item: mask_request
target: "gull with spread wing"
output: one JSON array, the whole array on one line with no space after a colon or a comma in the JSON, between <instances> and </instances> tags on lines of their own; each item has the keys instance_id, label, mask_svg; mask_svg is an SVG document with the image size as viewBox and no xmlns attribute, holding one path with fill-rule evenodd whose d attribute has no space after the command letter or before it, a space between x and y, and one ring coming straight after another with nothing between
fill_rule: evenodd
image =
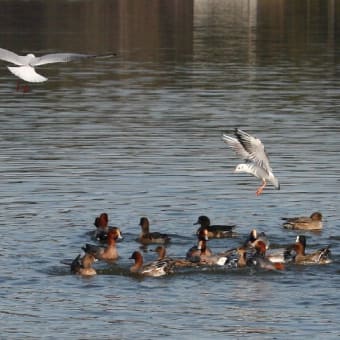
<instances>
[{"instance_id":1,"label":"gull with spread wing","mask_svg":"<svg viewBox=\"0 0 340 340\"><path fill-rule=\"evenodd\" d=\"M248 173L262 180L262 185L257 189L256 193L257 197L261 194L267 183L267 181L271 183L279 190L280 186L278 179L274 175L269 163L269 159L261 140L237 128L236 128L234 132L235 137L229 136L223 133L222 140L230 146L242 159L246 160L246 163L238 164L234 171L236 173Z\"/></svg>"},{"instance_id":2,"label":"gull with spread wing","mask_svg":"<svg viewBox=\"0 0 340 340\"><path fill-rule=\"evenodd\" d=\"M8 67L9 71L18 77L28 82L38 83L47 81L47 78L39 74L35 71L35 67L38 66L53 63L69 62L70 61L87 58L96 57L95 55L82 54L76 53L58 53L48 54L38 57L33 54L28 54L25 56L20 56L15 53L5 49L0 48L0 60L6 61L13 64L18 66L14 66Z\"/></svg>"}]
</instances>

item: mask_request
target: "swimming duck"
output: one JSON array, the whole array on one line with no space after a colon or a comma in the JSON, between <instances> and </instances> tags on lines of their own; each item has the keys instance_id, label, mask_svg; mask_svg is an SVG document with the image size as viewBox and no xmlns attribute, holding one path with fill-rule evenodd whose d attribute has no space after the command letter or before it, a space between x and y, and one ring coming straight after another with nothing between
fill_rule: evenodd
<instances>
[{"instance_id":1,"label":"swimming duck","mask_svg":"<svg viewBox=\"0 0 340 340\"><path fill-rule=\"evenodd\" d=\"M249 265L248 256L248 254L247 256L249 250L247 246L240 246L240 247L233 249L231 249L224 253L229 257L226 263L226 264L228 268L241 268L246 267Z\"/></svg>"},{"instance_id":2,"label":"swimming duck","mask_svg":"<svg viewBox=\"0 0 340 340\"><path fill-rule=\"evenodd\" d=\"M197 236L197 245L194 246L189 249L186 254L186 259L193 262L200 262L201 256L202 255L206 256L210 256L212 255L212 251L206 246L206 242L208 241L208 230L206 229L202 229Z\"/></svg>"},{"instance_id":3,"label":"swimming duck","mask_svg":"<svg viewBox=\"0 0 340 340\"><path fill-rule=\"evenodd\" d=\"M208 235L209 239L214 238L221 238L232 237L236 235L233 232L233 228L235 228L235 225L210 225L210 219L206 216L201 215L203 216L199 216L198 220L193 224L196 225L200 225L196 233L197 234L203 229L207 229L208 231Z\"/></svg>"},{"instance_id":4,"label":"swimming duck","mask_svg":"<svg viewBox=\"0 0 340 340\"><path fill-rule=\"evenodd\" d=\"M210 249L206 247L206 240L198 240L197 245L194 246L189 249L186 254L186 259L192 262L196 262L194 263L200 262L201 256L202 255L212 255L212 253Z\"/></svg>"},{"instance_id":5,"label":"swimming duck","mask_svg":"<svg viewBox=\"0 0 340 340\"><path fill-rule=\"evenodd\" d=\"M261 241L266 245L266 249L268 249L270 244L268 239L265 233L264 232L258 233L256 229L252 229L249 235L244 244L244 246L252 247L255 248L257 243L260 241Z\"/></svg>"},{"instance_id":6,"label":"swimming duck","mask_svg":"<svg viewBox=\"0 0 340 340\"><path fill-rule=\"evenodd\" d=\"M303 250L303 255L305 255L306 240L305 236L301 235L297 237L295 243L290 245L284 248L274 249L273 249L268 252L266 252L266 256L270 261L274 263L278 262L285 263L289 263L294 261L295 251L293 251L293 249L296 243L300 243Z\"/></svg>"},{"instance_id":7,"label":"swimming duck","mask_svg":"<svg viewBox=\"0 0 340 340\"><path fill-rule=\"evenodd\" d=\"M143 265L143 257L141 253L137 251L136 251L131 255L130 259L134 259L135 261L134 265L130 267L130 272L132 273L136 273L147 276L151 276L156 277L163 276L172 272L172 268L173 264L170 260L166 259L157 260Z\"/></svg>"},{"instance_id":8,"label":"swimming duck","mask_svg":"<svg viewBox=\"0 0 340 340\"><path fill-rule=\"evenodd\" d=\"M250 266L254 266L258 268L269 270L283 270L284 268L284 264L279 262L275 262L275 263L271 262L266 256L266 244L262 241L261 240L256 243L255 248L256 252L255 255L254 255L247 259L247 265Z\"/></svg>"},{"instance_id":9,"label":"swimming duck","mask_svg":"<svg viewBox=\"0 0 340 340\"><path fill-rule=\"evenodd\" d=\"M107 239L107 234L109 230L108 221L109 221L107 213L103 213L98 216L95 219L94 226L95 224L96 229L93 236L96 239L102 241Z\"/></svg>"},{"instance_id":10,"label":"swimming duck","mask_svg":"<svg viewBox=\"0 0 340 340\"><path fill-rule=\"evenodd\" d=\"M219 266L223 266L227 264L229 260L229 257L223 254L217 254L207 255L203 252L200 256L200 263L206 265L208 265L213 266L211 265Z\"/></svg>"},{"instance_id":11,"label":"swimming duck","mask_svg":"<svg viewBox=\"0 0 340 340\"><path fill-rule=\"evenodd\" d=\"M140 220L141 233L138 239L139 242L145 245L150 244L155 244L153 243L160 244L164 244L169 242L170 241L170 237L168 235L157 232L150 232L149 228L150 224L148 218L144 217L143 216Z\"/></svg>"},{"instance_id":12,"label":"swimming duck","mask_svg":"<svg viewBox=\"0 0 340 340\"><path fill-rule=\"evenodd\" d=\"M292 262L292 256L288 253L286 249L272 249L269 253L267 252L265 257L273 263L288 263Z\"/></svg>"},{"instance_id":13,"label":"swimming duck","mask_svg":"<svg viewBox=\"0 0 340 340\"><path fill-rule=\"evenodd\" d=\"M86 252L84 256L79 255L72 261L71 266L71 273L76 274L77 274L84 276L91 276L96 275L96 271L92 266L95 261L95 257L91 254L87 253Z\"/></svg>"},{"instance_id":14,"label":"swimming duck","mask_svg":"<svg viewBox=\"0 0 340 340\"><path fill-rule=\"evenodd\" d=\"M157 246L154 250L158 255L158 260L162 260L162 259L166 258L166 248L162 245Z\"/></svg>"},{"instance_id":15,"label":"swimming duck","mask_svg":"<svg viewBox=\"0 0 340 340\"><path fill-rule=\"evenodd\" d=\"M82 248L85 252L89 253L95 256L96 259L110 261L118 259L119 255L116 246L116 240L121 239L122 239L122 236L119 228L114 228L110 230L109 231L107 235L107 246L106 248L102 247L96 245L86 244L84 248Z\"/></svg>"},{"instance_id":16,"label":"swimming duck","mask_svg":"<svg viewBox=\"0 0 340 340\"><path fill-rule=\"evenodd\" d=\"M228 267L235 268L241 268L254 266L260 268L271 270L283 269L283 263L279 263L277 264L273 263L270 259L266 254L266 247L264 242L258 241L255 246L255 253L248 253L248 246L242 246L235 249L236 258L231 256L230 259L227 263Z\"/></svg>"},{"instance_id":17,"label":"swimming duck","mask_svg":"<svg viewBox=\"0 0 340 340\"><path fill-rule=\"evenodd\" d=\"M174 267L192 267L197 266L198 263L194 263L184 258L179 258L167 257L166 250L166 248L162 245L160 245L156 247L154 251L158 254L158 260L169 259L167 260L171 261Z\"/></svg>"},{"instance_id":18,"label":"swimming duck","mask_svg":"<svg viewBox=\"0 0 340 340\"><path fill-rule=\"evenodd\" d=\"M309 254L305 254L306 243L306 239L304 235L298 235L295 244L288 248L286 252L286 256L292 256L294 264L327 264L333 262L330 258L331 253L330 246L320 249Z\"/></svg>"},{"instance_id":19,"label":"swimming duck","mask_svg":"<svg viewBox=\"0 0 340 340\"><path fill-rule=\"evenodd\" d=\"M320 230L323 228L322 215L320 212L314 212L309 217L301 216L303 217L285 218L281 218L286 221L283 223L283 227L287 229L306 230Z\"/></svg>"},{"instance_id":20,"label":"swimming duck","mask_svg":"<svg viewBox=\"0 0 340 340\"><path fill-rule=\"evenodd\" d=\"M108 215L107 213L103 213L101 214L95 218L94 225L96 226L96 230L92 232L89 233L93 239L103 242L107 241L107 236L108 232L112 229L117 229L118 227L109 226L109 220Z\"/></svg>"},{"instance_id":21,"label":"swimming duck","mask_svg":"<svg viewBox=\"0 0 340 340\"><path fill-rule=\"evenodd\" d=\"M228 265L229 267L233 267L234 265L235 256L236 250L235 248L224 251L217 254L208 253L205 248L205 244L203 243L200 256L200 262L201 264L210 265L214 265L223 266Z\"/></svg>"},{"instance_id":22,"label":"swimming duck","mask_svg":"<svg viewBox=\"0 0 340 340\"><path fill-rule=\"evenodd\" d=\"M237 253L239 257L238 256L237 266L240 267L245 267L247 264L247 251L246 247L242 246L238 248L237 249Z\"/></svg>"}]
</instances>

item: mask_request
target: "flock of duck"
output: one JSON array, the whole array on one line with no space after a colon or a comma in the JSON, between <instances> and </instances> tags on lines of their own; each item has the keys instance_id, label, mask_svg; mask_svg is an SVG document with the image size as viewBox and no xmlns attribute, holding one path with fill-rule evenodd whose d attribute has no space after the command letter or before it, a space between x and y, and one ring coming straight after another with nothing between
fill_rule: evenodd
<instances>
[{"instance_id":1,"label":"flock of duck","mask_svg":"<svg viewBox=\"0 0 340 340\"><path fill-rule=\"evenodd\" d=\"M306 237L302 235L297 236L296 241L279 250L269 250L269 242L264 232L259 233L254 228L238 247L215 254L207 245L208 240L215 238L222 238L235 237L234 225L211 225L208 216L200 216L195 224L199 225L196 235L197 243L187 251L185 256L177 258L168 257L166 253L167 247L172 241L168 235L150 231L149 221L145 216L140 219L141 232L137 241L145 247L151 244L159 245L155 250L159 257L152 262L144 264L143 254L135 249L130 258L133 262L130 268L130 272L146 276L162 276L174 272L177 268L211 266L223 266L227 268L235 268L250 267L268 270L284 270L287 264L325 264L331 262L329 246L310 253L306 253ZM261 195L268 181L277 189L280 189L279 181L274 175L269 163L269 159L261 140L239 129L235 129L234 136L222 135L222 140L230 146L245 162L236 166L235 171L248 173L262 180L262 184L256 191L257 196ZM94 261L116 262L120 259L116 242L123 237L119 227L109 227L109 221L107 213L103 213L95 219L96 230L90 234L98 242L105 242L106 246L99 244L87 244L82 248L83 253L77 256L70 264L71 272L85 276L95 275L96 271L93 267ZM323 229L322 216L321 212L315 212L309 217L284 218L283 227L287 229L317 231Z\"/></svg>"},{"instance_id":2,"label":"flock of duck","mask_svg":"<svg viewBox=\"0 0 340 340\"><path fill-rule=\"evenodd\" d=\"M150 231L149 219L143 216L140 220L140 235L136 240L144 250L151 245L158 245L155 249L158 258L145 264L141 250L133 250L130 257L131 263L130 272L134 274L157 277L174 273L177 269L184 268L215 266L222 266L229 269L234 269L247 267L268 270L284 270L287 265L326 264L331 262L329 246L309 253L306 252L306 236L298 235L295 242L280 249L269 249L270 242L264 232L258 232L254 228L238 247L215 253L206 245L209 240L215 238L230 238L239 236L234 230L236 225L211 225L208 216L200 216L195 224L199 226L196 232L197 243L187 251L182 257L169 257L166 252L172 241L170 235ZM70 265L71 273L87 276L92 276L98 274L94 266L95 261L101 261L109 264L118 263L120 258L116 242L123 239L122 231L117 227L110 227L108 213L103 213L95 219L95 230L89 232L92 239L97 241L96 245L87 243L82 248L82 252L73 261L64 263ZM284 218L283 227L288 229L313 231L322 229L322 213L316 212L309 217Z\"/></svg>"},{"instance_id":3,"label":"flock of duck","mask_svg":"<svg viewBox=\"0 0 340 340\"><path fill-rule=\"evenodd\" d=\"M176 267L186 267L219 265L238 268L249 266L258 267L270 270L283 270L286 263L304 264L311 263L327 263L331 262L329 247L324 248L310 254L305 254L306 238L303 234L298 236L295 243L287 246L282 252L268 253L269 243L265 234L252 230L247 238L239 247L215 254L207 246L207 240L214 238L234 237L234 226L218 225L211 225L208 217L201 215L196 223L200 225L197 231L197 244L188 250L184 258L169 258L166 254L166 245L170 244L170 236L156 232L150 232L148 218L142 217L140 221L141 232L138 242L145 246L152 244L161 244L156 249L159 258L149 264L143 264L143 257L140 251L133 251L131 258L134 262L130 269L131 272L151 276L162 276L174 271ZM234 136L222 135L222 140L236 152L245 162L236 166L234 173L247 173L261 179L262 183L256 192L257 196L261 195L268 181L279 191L280 187L278 179L274 176L267 154L261 140L237 128L234 132ZM95 221L96 231L92 234L95 240L108 243L105 247L101 245L87 244L82 248L84 253L77 256L70 264L71 272L86 276L95 275L96 271L93 267L94 260L107 261L117 261L119 257L116 242L122 238L122 231L117 227L108 227L108 214L102 213ZM7 68L15 75L28 82L45 82L47 78L37 73L34 67L46 64L73 61L97 56L74 53L59 53L49 54L39 57L29 54L22 56L0 47L0 59L15 65ZM309 217L286 218L283 226L288 229L309 230L322 230L322 214L316 211Z\"/></svg>"}]
</instances>

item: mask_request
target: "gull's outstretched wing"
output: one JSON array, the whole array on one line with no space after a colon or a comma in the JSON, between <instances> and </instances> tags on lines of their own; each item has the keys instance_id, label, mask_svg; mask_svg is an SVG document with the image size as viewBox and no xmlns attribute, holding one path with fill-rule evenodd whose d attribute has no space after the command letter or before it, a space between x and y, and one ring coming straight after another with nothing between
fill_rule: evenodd
<instances>
[{"instance_id":1,"label":"gull's outstretched wing","mask_svg":"<svg viewBox=\"0 0 340 340\"><path fill-rule=\"evenodd\" d=\"M17 55L17 54L8 50L1 48L0 49L0 59L14 64L17 65L22 66L20 65L25 65L24 57L25 59L25 57Z\"/></svg>"},{"instance_id":2,"label":"gull's outstretched wing","mask_svg":"<svg viewBox=\"0 0 340 340\"><path fill-rule=\"evenodd\" d=\"M90 58L97 57L94 55L83 54L73 53L56 53L52 54L48 54L40 57L36 57L31 63L32 66L37 66L46 64L55 63L67 62L80 59Z\"/></svg>"},{"instance_id":3,"label":"gull's outstretched wing","mask_svg":"<svg viewBox=\"0 0 340 340\"><path fill-rule=\"evenodd\" d=\"M252 161L261 167L265 169L268 173L271 172L271 168L269 164L269 160L263 144L262 144L261 140L257 138L252 136L244 131L239 129L235 129L235 135L240 143L243 147L245 151L250 155L248 159Z\"/></svg>"},{"instance_id":4,"label":"gull's outstretched wing","mask_svg":"<svg viewBox=\"0 0 340 340\"><path fill-rule=\"evenodd\" d=\"M251 160L251 155L243 146L239 141L239 140L233 137L229 136L225 134L222 134L222 140L232 148L236 154L240 156L243 159L247 160Z\"/></svg>"}]
</instances>

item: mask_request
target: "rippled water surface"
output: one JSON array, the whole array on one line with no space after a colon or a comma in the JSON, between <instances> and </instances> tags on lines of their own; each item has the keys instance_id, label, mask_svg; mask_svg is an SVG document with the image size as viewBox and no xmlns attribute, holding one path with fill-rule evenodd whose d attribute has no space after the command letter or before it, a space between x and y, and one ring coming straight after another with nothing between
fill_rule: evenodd
<instances>
[{"instance_id":1,"label":"rippled water surface","mask_svg":"<svg viewBox=\"0 0 340 340\"><path fill-rule=\"evenodd\" d=\"M66 51L103 54L116 51L116 57L40 67L38 71L50 79L45 83L32 85L29 93L16 92L16 78L6 70L6 62L0 62L1 231L0 270L1 298L0 323L3 338L76 338L131 339L172 338L176 339L225 338L339 338L339 197L340 172L339 57L339 1L251 1L115 1L5 2L1 20L1 47L21 53ZM149 216L152 230L169 233L173 237L167 253L182 257L195 242L196 219L200 215L208 215L213 223L235 223L240 237L208 241L215 253L239 245L253 227L266 232L275 247L292 243L298 233L281 228L281 216L309 215L320 210L324 216L324 229L320 234L306 233L309 251L331 244L333 263L325 266L288 267L281 273L218 269L189 270L162 278L137 278L129 274L130 254L140 247L136 241L140 216ZM94 229L93 219L103 211L109 214L110 224L120 226L125 238L118 246L121 257L115 265L95 263L99 275L90 279L74 276L59 260L76 257L83 243L90 242L87 232ZM249 176L232 174L238 159L220 138L223 131L231 132L237 126L260 138L266 146L273 169L281 184L280 192L268 185L261 197L254 196L260 181ZM60 26L55 13L63 10L65 24ZM146 260L154 259L154 252L145 252Z\"/></svg>"}]
</instances>

